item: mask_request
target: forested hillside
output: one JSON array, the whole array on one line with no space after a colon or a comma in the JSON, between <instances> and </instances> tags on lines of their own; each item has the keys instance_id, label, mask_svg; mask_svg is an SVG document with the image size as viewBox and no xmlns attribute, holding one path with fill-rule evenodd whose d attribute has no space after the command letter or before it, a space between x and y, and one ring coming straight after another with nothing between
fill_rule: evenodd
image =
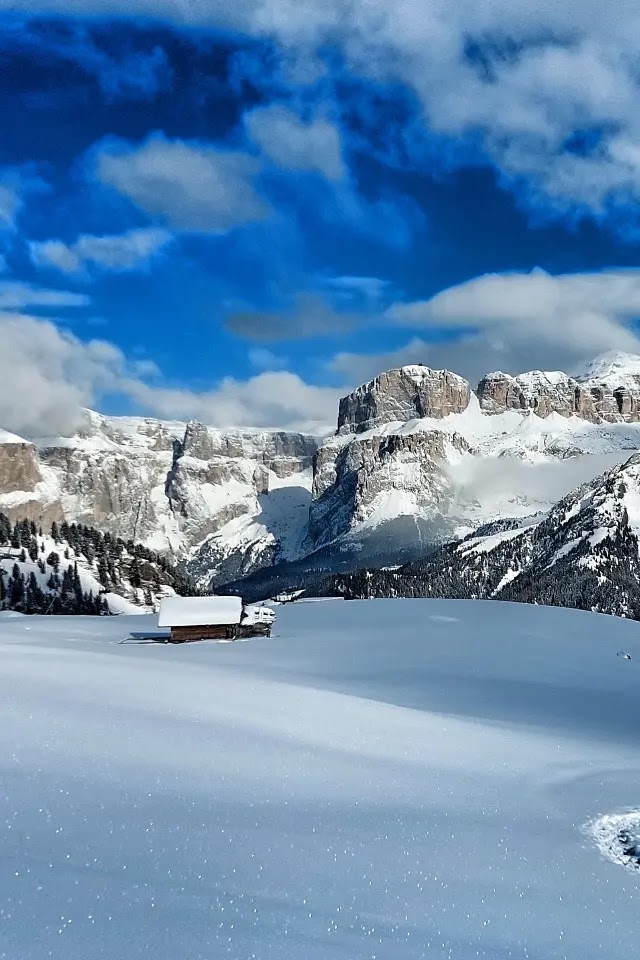
<instances>
[{"instance_id":1,"label":"forested hillside","mask_svg":"<svg viewBox=\"0 0 640 960\"><path fill-rule=\"evenodd\" d=\"M175 592L184 595L194 592L189 579L182 574L163 556L142 545L120 539L83 524L54 523L46 531L33 521L21 520L12 524L6 515L0 513L0 609L31 613L104 615L111 613L134 612L139 608L154 610L161 597Z\"/></svg>"}]
</instances>

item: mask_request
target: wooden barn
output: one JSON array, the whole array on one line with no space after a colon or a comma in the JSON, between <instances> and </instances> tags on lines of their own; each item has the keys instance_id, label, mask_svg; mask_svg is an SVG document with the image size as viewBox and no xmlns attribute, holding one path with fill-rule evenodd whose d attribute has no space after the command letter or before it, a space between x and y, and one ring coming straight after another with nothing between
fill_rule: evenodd
<instances>
[{"instance_id":1,"label":"wooden barn","mask_svg":"<svg viewBox=\"0 0 640 960\"><path fill-rule=\"evenodd\" d=\"M224 640L234 640L241 637L269 635L275 615L269 608L245 607L241 598L232 596L184 597L165 597L161 602L158 618L158 628L170 628L170 641L174 643L189 642L211 639Z\"/></svg>"}]
</instances>

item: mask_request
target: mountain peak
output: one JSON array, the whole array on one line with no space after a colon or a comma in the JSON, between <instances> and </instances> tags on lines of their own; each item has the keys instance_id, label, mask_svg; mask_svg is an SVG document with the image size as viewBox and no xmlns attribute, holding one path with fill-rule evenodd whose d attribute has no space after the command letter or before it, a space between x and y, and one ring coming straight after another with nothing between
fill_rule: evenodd
<instances>
[{"instance_id":1,"label":"mountain peak","mask_svg":"<svg viewBox=\"0 0 640 960\"><path fill-rule=\"evenodd\" d=\"M360 386L340 401L338 424L338 433L361 433L387 423L401 422L428 417L440 419L451 413L461 413L468 407L471 396L470 385L464 378L447 370L436 370L424 365L408 365L386 371L368 383Z\"/></svg>"},{"instance_id":2,"label":"mountain peak","mask_svg":"<svg viewBox=\"0 0 640 960\"><path fill-rule=\"evenodd\" d=\"M630 377L636 387L638 384L635 378L640 378L640 355L620 351L610 350L600 355L587 364L585 368L576 375L576 379L580 381L596 380L609 383L613 386L624 386Z\"/></svg>"}]
</instances>

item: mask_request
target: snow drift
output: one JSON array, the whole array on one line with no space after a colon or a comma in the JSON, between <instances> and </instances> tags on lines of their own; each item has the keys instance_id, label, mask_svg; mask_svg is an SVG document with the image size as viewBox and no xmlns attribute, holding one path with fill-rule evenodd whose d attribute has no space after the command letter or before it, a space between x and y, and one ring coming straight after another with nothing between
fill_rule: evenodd
<instances>
[{"instance_id":1,"label":"snow drift","mask_svg":"<svg viewBox=\"0 0 640 960\"><path fill-rule=\"evenodd\" d=\"M636 960L638 875L605 857L581 825L640 805L640 754L637 698L640 628L634 623L598 615L490 602L384 601L281 606L277 620L279 637L237 645L142 646L118 643L145 618L0 618L0 816L3 862L0 878L1 960L112 960L116 958L272 960L478 960Z\"/></svg>"}]
</instances>

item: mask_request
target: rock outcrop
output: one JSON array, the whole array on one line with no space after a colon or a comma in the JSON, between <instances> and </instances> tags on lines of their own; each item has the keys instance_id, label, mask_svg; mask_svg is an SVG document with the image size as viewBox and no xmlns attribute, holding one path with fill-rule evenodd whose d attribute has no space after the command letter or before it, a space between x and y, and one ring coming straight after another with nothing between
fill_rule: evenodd
<instances>
[{"instance_id":1,"label":"rock outcrop","mask_svg":"<svg viewBox=\"0 0 640 960\"><path fill-rule=\"evenodd\" d=\"M15 437L15 441L0 442L0 489L4 495L21 491L32 493L36 490L37 485L43 481L34 445Z\"/></svg>"},{"instance_id":2,"label":"rock outcrop","mask_svg":"<svg viewBox=\"0 0 640 960\"><path fill-rule=\"evenodd\" d=\"M434 430L401 435L355 437L348 443L329 442L320 448L314 461L314 478L309 518L309 539L314 548L331 542L360 524L377 516L381 521L403 514L416 514L446 512L451 496L451 481L447 469L451 451L465 452L469 446L459 434L448 435Z\"/></svg>"},{"instance_id":3,"label":"rock outcrop","mask_svg":"<svg viewBox=\"0 0 640 960\"><path fill-rule=\"evenodd\" d=\"M222 431L197 423L182 424L139 418L110 418L88 411L82 428L74 437L42 438L30 444L8 446L5 458L0 449L0 509L12 516L47 521L64 519L93 525L104 531L182 557L231 520L258 510L257 499L292 476L309 473L317 445L313 437L284 433Z\"/></svg>"},{"instance_id":4,"label":"rock outcrop","mask_svg":"<svg viewBox=\"0 0 640 960\"><path fill-rule=\"evenodd\" d=\"M249 461L263 465L267 470L271 470L282 478L298 472L301 468L305 469L310 465L317 448L317 441L312 437L301 434L281 431L275 432L259 432L221 431L192 420L186 425L180 455L207 462Z\"/></svg>"},{"instance_id":5,"label":"rock outcrop","mask_svg":"<svg viewBox=\"0 0 640 960\"><path fill-rule=\"evenodd\" d=\"M464 378L445 370L433 370L427 366L415 365L392 370L380 375L370 382L361 386L340 401L338 421L338 434L357 433L377 428L386 423L401 422L428 417L440 419L452 413L461 413L468 408L471 395L470 385Z\"/></svg>"},{"instance_id":6,"label":"rock outcrop","mask_svg":"<svg viewBox=\"0 0 640 960\"><path fill-rule=\"evenodd\" d=\"M465 451L478 458L489 455L539 461L541 456L551 460L568 460L583 455L583 449L571 438L528 430L519 434L520 418L490 430L491 417L511 411L534 414L542 421L554 413L565 418L578 417L593 425L639 421L640 363L637 375L622 377L623 362L591 368L583 377L575 378L561 372L532 371L515 377L498 371L481 379L475 400L466 381L449 371L435 371L425 366L410 366L388 371L341 400L336 436L326 441L315 456L308 543L314 550L363 525L404 514L425 518L446 514L453 501L451 461ZM627 435L608 439L603 449L628 449L640 440L640 432L635 440ZM477 413L488 415L486 428L477 429ZM442 427L416 422L425 419L442 422ZM469 413L447 423L448 416Z\"/></svg>"},{"instance_id":7,"label":"rock outcrop","mask_svg":"<svg viewBox=\"0 0 640 960\"><path fill-rule=\"evenodd\" d=\"M579 378L573 378L564 373L535 371L514 377L499 371L487 375L478 383L477 394L481 409L489 415L501 414L509 410L532 411L538 416L544 418L554 413L567 417L575 416L593 422L637 422L640 418L640 376L631 380L628 376L619 381L614 370L605 375L592 370Z\"/></svg>"},{"instance_id":8,"label":"rock outcrop","mask_svg":"<svg viewBox=\"0 0 640 960\"><path fill-rule=\"evenodd\" d=\"M34 445L16 436L0 432L0 511L13 520L21 519L53 521L62 519L63 513L57 489L47 482Z\"/></svg>"},{"instance_id":9,"label":"rock outcrop","mask_svg":"<svg viewBox=\"0 0 640 960\"><path fill-rule=\"evenodd\" d=\"M596 406L595 400L589 388L563 373L536 371L514 377L501 372L495 372L487 375L478 383L477 394L481 409L488 414L499 414L511 410L526 411L531 410L538 416L545 418L552 413L557 413L565 417L576 416L595 422L601 416ZM613 410L608 412L613 416Z\"/></svg>"}]
</instances>

